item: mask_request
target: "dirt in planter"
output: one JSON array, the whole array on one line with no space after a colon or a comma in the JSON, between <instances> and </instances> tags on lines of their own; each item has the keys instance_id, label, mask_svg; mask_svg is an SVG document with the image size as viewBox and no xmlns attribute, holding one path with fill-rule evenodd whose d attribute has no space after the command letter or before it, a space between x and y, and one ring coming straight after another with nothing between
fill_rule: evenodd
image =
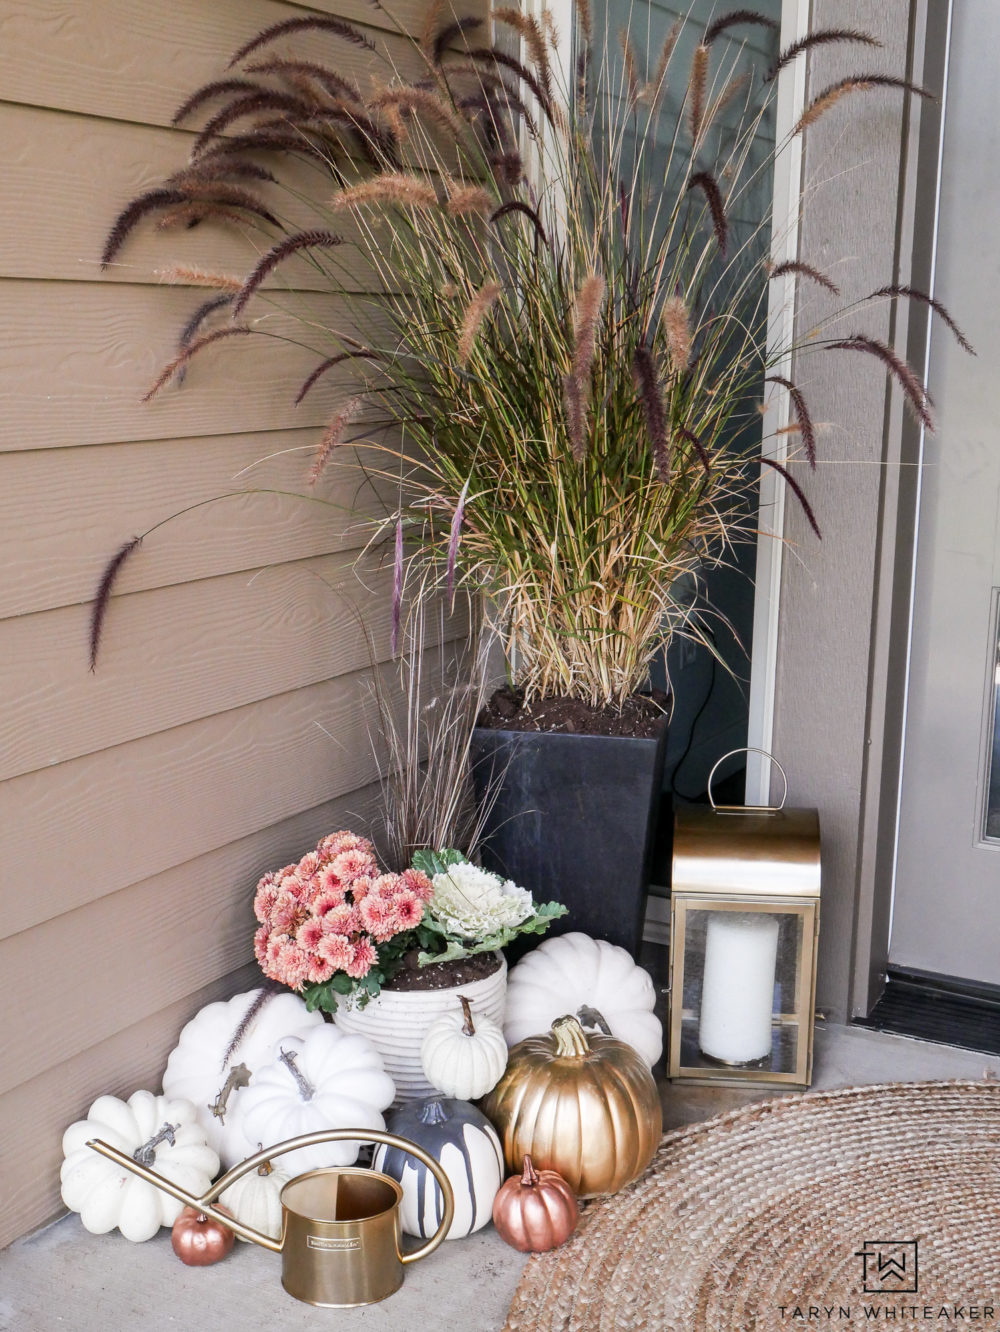
<instances>
[{"instance_id":1,"label":"dirt in planter","mask_svg":"<svg viewBox=\"0 0 1000 1332\"><path fill-rule=\"evenodd\" d=\"M496 690L477 718L477 724L486 729L642 738L655 738L669 709L669 695L657 689L646 695L632 695L620 708L614 705L595 707L580 699L562 696L542 698L525 704L521 692L504 687Z\"/></svg>"},{"instance_id":2,"label":"dirt in planter","mask_svg":"<svg viewBox=\"0 0 1000 1332\"><path fill-rule=\"evenodd\" d=\"M435 990L474 983L494 974L502 964L494 953L482 953L466 958L419 967L417 951L410 951L404 958L404 966L383 989L397 991Z\"/></svg>"}]
</instances>

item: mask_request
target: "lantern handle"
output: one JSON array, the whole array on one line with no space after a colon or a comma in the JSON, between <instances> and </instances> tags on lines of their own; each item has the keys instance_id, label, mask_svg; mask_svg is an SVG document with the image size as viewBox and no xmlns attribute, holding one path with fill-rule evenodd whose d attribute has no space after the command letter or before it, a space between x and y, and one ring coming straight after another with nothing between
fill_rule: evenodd
<instances>
[{"instance_id":1,"label":"lantern handle","mask_svg":"<svg viewBox=\"0 0 1000 1332\"><path fill-rule=\"evenodd\" d=\"M720 757L713 766L708 777L707 790L708 799L713 811L727 813L742 812L780 812L784 807L788 792L787 776L780 762L768 751L755 747L740 747L732 750ZM776 805L753 806L741 805L717 805L712 794L712 782L716 772L725 760L739 753L755 753L765 756L778 769L783 781L783 791L780 803Z\"/></svg>"}]
</instances>

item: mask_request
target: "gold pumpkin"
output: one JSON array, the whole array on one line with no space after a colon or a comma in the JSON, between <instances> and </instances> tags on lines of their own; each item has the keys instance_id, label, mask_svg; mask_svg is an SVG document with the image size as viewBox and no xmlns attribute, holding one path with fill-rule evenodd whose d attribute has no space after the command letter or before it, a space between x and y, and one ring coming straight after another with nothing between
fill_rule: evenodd
<instances>
[{"instance_id":1,"label":"gold pumpkin","mask_svg":"<svg viewBox=\"0 0 1000 1332\"><path fill-rule=\"evenodd\" d=\"M518 1170L525 1155L529 1155L538 1170L556 1170L580 1197L615 1192L642 1173L656 1152L662 1130L662 1114L657 1087L646 1063L631 1046L609 1036L587 1036L575 1016L557 1018L548 1033L524 1039L513 1047L505 1073L484 1104L484 1110L499 1132L508 1168Z\"/></svg>"}]
</instances>

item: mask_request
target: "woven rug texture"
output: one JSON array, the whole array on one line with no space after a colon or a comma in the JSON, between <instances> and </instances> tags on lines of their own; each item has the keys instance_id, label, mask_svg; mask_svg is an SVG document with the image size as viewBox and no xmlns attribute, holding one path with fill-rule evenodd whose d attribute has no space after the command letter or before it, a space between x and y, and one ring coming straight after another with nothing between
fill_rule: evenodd
<instances>
[{"instance_id":1,"label":"woven rug texture","mask_svg":"<svg viewBox=\"0 0 1000 1332\"><path fill-rule=\"evenodd\" d=\"M589 1204L577 1233L560 1249L530 1259L510 1308L504 1332L774 1332L780 1329L892 1325L1000 1328L1000 1082L900 1083L811 1093L754 1104L665 1136L648 1172L621 1193Z\"/></svg>"}]
</instances>

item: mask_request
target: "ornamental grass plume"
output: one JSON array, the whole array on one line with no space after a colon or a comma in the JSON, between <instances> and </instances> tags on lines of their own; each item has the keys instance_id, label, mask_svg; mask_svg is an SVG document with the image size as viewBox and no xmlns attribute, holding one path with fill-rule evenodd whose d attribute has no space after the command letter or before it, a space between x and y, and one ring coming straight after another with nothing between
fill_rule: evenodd
<instances>
[{"instance_id":1,"label":"ornamental grass plume","mask_svg":"<svg viewBox=\"0 0 1000 1332\"><path fill-rule=\"evenodd\" d=\"M325 402L329 423L314 461L312 503L322 502L321 484L335 468L360 468L363 480L399 491L372 533L394 566L394 640L400 639L401 588L473 598L502 644L525 700L560 694L614 707L647 684L650 665L673 633L703 634L675 589L757 536L752 498L762 466L774 471L819 533L798 467L819 461L803 368L810 356L861 352L896 382L924 426L931 426L930 401L918 376L889 345L865 331L861 315L872 302L915 299L969 347L941 302L905 286L887 285L846 307L837 306L838 286L805 255L769 263L769 216L746 222L770 163L761 149L780 80L814 48L877 49L877 39L853 28L822 28L779 51L776 21L748 7L721 12L695 36L683 20L643 51L640 24L625 23L622 42L598 24L586 0L576 4L575 66L563 70L551 23L502 7L491 22L516 40L516 51L484 21L435 0L416 38L377 0L378 21L394 30L392 48L372 30L329 15L302 15L273 24L242 44L230 65L180 106L177 118L196 132L190 163L124 207L110 227L103 262L116 262L136 229L169 218L208 227L220 220L253 230L257 260L235 294L230 283L197 309L151 394L180 378L192 359L232 333L284 337L315 352L315 368L288 396ZM866 113L865 90L924 98L928 92L890 73L861 71L815 93L793 131L805 135L820 118ZM823 302L823 317L810 324L806 303L788 342L767 339L767 303L794 283ZM750 429L767 386L782 398L795 421L763 450ZM337 295L337 320L323 321L284 265L311 265L311 287ZM344 43L372 58L378 82L346 85L337 56ZM116 571L132 545L112 559L103 582L94 651ZM749 83L750 36L772 46ZM301 314L300 332L285 334L267 316ZM364 424L349 441L345 428L364 401Z\"/></svg>"}]
</instances>

